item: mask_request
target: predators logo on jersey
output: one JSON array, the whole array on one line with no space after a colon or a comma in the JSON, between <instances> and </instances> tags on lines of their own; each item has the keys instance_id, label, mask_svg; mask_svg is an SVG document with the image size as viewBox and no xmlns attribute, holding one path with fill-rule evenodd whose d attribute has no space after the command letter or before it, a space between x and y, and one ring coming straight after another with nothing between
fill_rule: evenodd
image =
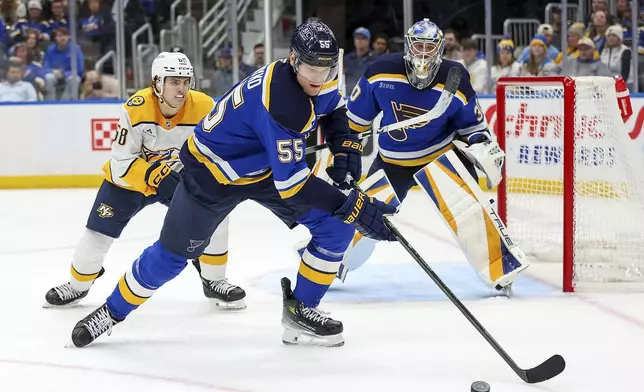
<instances>
[{"instance_id":1,"label":"predators logo on jersey","mask_svg":"<svg viewBox=\"0 0 644 392\"><path fill-rule=\"evenodd\" d=\"M114 216L113 208L110 206L103 203L102 202L97 210L97 211L100 218L104 218L105 219L110 218Z\"/></svg>"},{"instance_id":2,"label":"predators logo on jersey","mask_svg":"<svg viewBox=\"0 0 644 392\"><path fill-rule=\"evenodd\" d=\"M152 163L156 161L165 161L171 168L175 163L179 162L179 148L174 147L162 150L157 151L149 149L144 145L142 148L142 153L145 159L148 163Z\"/></svg>"},{"instance_id":3,"label":"predators logo on jersey","mask_svg":"<svg viewBox=\"0 0 644 392\"><path fill-rule=\"evenodd\" d=\"M133 97L127 102L127 105L131 107L134 106L140 106L144 104L145 103L145 99L141 96L139 95L137 95Z\"/></svg>"}]
</instances>

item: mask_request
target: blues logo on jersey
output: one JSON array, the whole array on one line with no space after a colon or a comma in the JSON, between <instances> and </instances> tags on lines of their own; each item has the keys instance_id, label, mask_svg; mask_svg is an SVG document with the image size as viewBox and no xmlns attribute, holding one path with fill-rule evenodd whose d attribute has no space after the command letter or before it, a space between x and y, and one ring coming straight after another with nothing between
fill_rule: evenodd
<instances>
[{"instance_id":1,"label":"blues logo on jersey","mask_svg":"<svg viewBox=\"0 0 644 392\"><path fill-rule=\"evenodd\" d=\"M450 68L457 67L462 69L463 76L453 100L443 116L433 120L419 123L398 131L381 134L378 140L380 157L386 162L401 166L420 166L428 163L452 147L452 140L459 138L466 139L476 133L488 131L488 127L469 80L469 75L461 64L447 60L443 61L434 80L426 89L418 90L409 84L402 53L381 55L378 60L369 67L352 92L348 105L349 126L356 132L363 132L369 129L375 117L382 111L381 127L422 115L433 108L441 95Z\"/></svg>"}]
</instances>

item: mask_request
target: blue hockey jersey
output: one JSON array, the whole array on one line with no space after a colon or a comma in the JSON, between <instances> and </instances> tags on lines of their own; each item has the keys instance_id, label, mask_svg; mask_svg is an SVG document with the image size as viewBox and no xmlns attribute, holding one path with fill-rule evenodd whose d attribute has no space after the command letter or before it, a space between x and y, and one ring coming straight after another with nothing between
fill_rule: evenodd
<instances>
[{"instance_id":1,"label":"blue hockey jersey","mask_svg":"<svg viewBox=\"0 0 644 392\"><path fill-rule=\"evenodd\" d=\"M476 133L488 131L487 123L477 100L476 94L471 85L469 75L462 64L444 59L432 83L426 89L418 90L410 85L407 78L405 65L402 52L382 55L369 67L352 92L348 104L349 127L356 132L367 132L378 113L383 112L381 127L424 114L434 107L440 96L450 68L455 67L461 68L463 73L460 84L453 100L442 117L378 136L379 153L384 162L402 166L418 166L425 165L452 148L452 140L457 137L465 139Z\"/></svg>"},{"instance_id":2,"label":"blue hockey jersey","mask_svg":"<svg viewBox=\"0 0 644 392\"><path fill-rule=\"evenodd\" d=\"M306 136L318 127L318 122L335 115L341 120L341 125L336 121L335 129L329 131L350 134L344 100L337 92L337 80L324 84L318 97L309 97L300 86L290 64L285 60L278 60L258 70L228 91L217 104L211 113L196 127L195 135L187 141L189 151L196 160L205 165L220 184L243 185L260 181L272 175L275 186L283 198L288 199L297 194L312 176L305 159Z\"/></svg>"}]
</instances>

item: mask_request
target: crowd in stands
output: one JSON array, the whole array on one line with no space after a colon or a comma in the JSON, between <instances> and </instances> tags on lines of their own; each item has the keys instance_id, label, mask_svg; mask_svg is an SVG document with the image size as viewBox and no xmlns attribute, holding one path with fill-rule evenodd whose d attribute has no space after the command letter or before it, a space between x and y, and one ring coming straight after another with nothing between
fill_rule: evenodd
<instances>
[{"instance_id":1,"label":"crowd in stands","mask_svg":"<svg viewBox=\"0 0 644 392\"><path fill-rule=\"evenodd\" d=\"M76 97L88 99L114 98L119 96L118 84L112 76L99 74L94 70L96 61L115 47L114 0L80 0L76 8L77 46L70 43L70 20L68 0L0 0L0 102L70 99ZM170 0L125 0L124 14L126 36L130 36L138 28L148 22L158 31L160 23L169 17ZM75 74L72 70L72 52L75 52L76 61ZM126 39L126 51L131 54L130 41Z\"/></svg>"},{"instance_id":2,"label":"crowd in stands","mask_svg":"<svg viewBox=\"0 0 644 392\"><path fill-rule=\"evenodd\" d=\"M567 54L564 58L562 51L564 38L561 34L561 9L553 9L552 24L541 24L538 28L537 33L526 47L516 47L512 37L504 37L496 47L493 64L488 64L485 54L479 50L479 43L468 37L460 37L457 31L449 29L444 30L445 45L443 58L460 62L468 69L474 89L479 93L493 92L498 78L504 76L550 76L555 75L574 76L622 76L632 91L634 78L639 77L640 92L644 91L644 11L640 16L638 25L633 33L630 2L626 0L617 0L616 5L617 15L609 15L607 0L593 0L591 13L582 21L569 24L567 30ZM355 50L345 55L345 69L348 88L354 85L370 64L384 51L397 51L401 48L387 48L388 42L386 36L376 35L373 40L370 31L364 27L358 27L353 34ZM638 53L634 57L630 50L632 39L636 39L638 43ZM632 59L636 59L640 65L638 75L634 75Z\"/></svg>"},{"instance_id":3,"label":"crowd in stands","mask_svg":"<svg viewBox=\"0 0 644 392\"><path fill-rule=\"evenodd\" d=\"M70 43L70 30L68 0L0 0L0 102L50 100L115 98L119 96L119 86L113 76L94 71L96 61L115 46L114 0L79 0L76 19L78 46ZM634 78L640 78L640 91L644 91L644 62L638 75L633 75L633 61L644 61L644 13L640 16L638 25L633 28L630 1L616 0L616 15L609 14L607 0L593 0L591 12L574 23L567 21L567 37L563 37L561 11L555 8L552 12L551 24L540 24L536 34L525 47L518 47L511 37L504 37L496 47L493 64L488 64L485 54L480 51L479 43L458 31L447 29L443 30L445 42L444 58L463 63L469 71L473 87L479 93L494 92L496 80L502 76L534 76L555 75L578 76L622 76L632 91ZM240 80L264 64L264 47L261 43L254 46L250 55L245 58L243 48L235 55L228 46L219 50L214 63L206 64L201 89L212 96L222 96L233 84L233 55L238 56ZM357 27L353 33L354 50L345 55L344 64L347 88L351 89L370 64L382 53L403 51L403 37L388 38L385 34L372 34L367 27ZM168 19L171 0L125 0L125 32L127 37L148 21L157 34L161 24ZM633 38L638 41L638 53L633 55L630 49ZM126 39L126 53L131 54L130 40ZM72 52L76 58L75 74L72 70ZM566 57L562 52L564 39L567 43Z\"/></svg>"}]
</instances>

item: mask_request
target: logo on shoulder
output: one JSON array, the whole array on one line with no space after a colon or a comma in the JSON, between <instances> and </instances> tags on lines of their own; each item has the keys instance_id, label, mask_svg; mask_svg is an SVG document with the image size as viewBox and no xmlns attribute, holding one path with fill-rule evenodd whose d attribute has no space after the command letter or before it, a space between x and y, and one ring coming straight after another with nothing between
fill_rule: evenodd
<instances>
[{"instance_id":1,"label":"logo on shoulder","mask_svg":"<svg viewBox=\"0 0 644 392\"><path fill-rule=\"evenodd\" d=\"M97 211L100 218L104 218L105 219L110 218L114 216L113 208L110 206L103 203L102 202L97 210Z\"/></svg>"},{"instance_id":2,"label":"logo on shoulder","mask_svg":"<svg viewBox=\"0 0 644 392\"><path fill-rule=\"evenodd\" d=\"M135 106L139 106L143 105L145 101L143 97L138 95L133 97L127 102L127 106L133 107Z\"/></svg>"}]
</instances>

